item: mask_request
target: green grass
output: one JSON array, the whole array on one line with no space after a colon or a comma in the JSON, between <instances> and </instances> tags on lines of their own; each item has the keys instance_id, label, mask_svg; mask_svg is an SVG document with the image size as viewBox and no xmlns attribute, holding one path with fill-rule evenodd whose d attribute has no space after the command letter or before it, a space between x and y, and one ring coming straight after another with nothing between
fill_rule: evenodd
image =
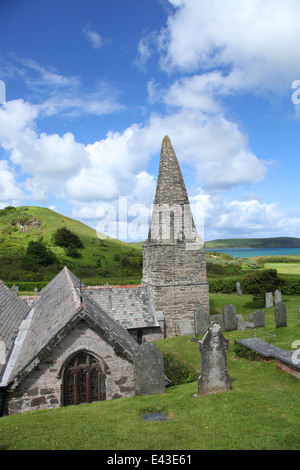
<instances>
[{"instance_id":1,"label":"green grass","mask_svg":"<svg viewBox=\"0 0 300 470\"><path fill-rule=\"evenodd\" d=\"M264 266L265 269L276 269L279 275L283 274L300 276L300 259L299 257L299 261L295 263L265 263Z\"/></svg>"},{"instance_id":2,"label":"green grass","mask_svg":"<svg viewBox=\"0 0 300 470\"><path fill-rule=\"evenodd\" d=\"M275 363L253 362L236 356L233 350L234 339L253 336L254 332L250 330L243 332L236 331L223 333L231 341L227 357L228 371L231 381L231 391L224 393L199 397L194 396L197 392L197 381L169 388L162 394L151 396L140 396L50 410L32 412L0 418L0 449L18 449L49 450L53 449L100 450L189 450L210 449L291 450L300 448L300 415L299 380L290 375L276 369ZM268 332L276 335L275 345L289 351L294 340L300 340L300 329L297 318L297 308L300 304L299 297L288 296L283 299L287 306L288 328L275 329L273 309L266 310L266 328L259 329L260 333ZM175 352L182 360L200 372L200 354L196 343L190 335L186 337L170 338L156 342L157 346L164 352ZM253 312L250 296L222 295L212 294L211 299L215 301L215 306L218 311L227 303L231 302L244 317ZM143 413L163 411L169 416L169 422L147 422L143 420Z\"/></svg>"}]
</instances>

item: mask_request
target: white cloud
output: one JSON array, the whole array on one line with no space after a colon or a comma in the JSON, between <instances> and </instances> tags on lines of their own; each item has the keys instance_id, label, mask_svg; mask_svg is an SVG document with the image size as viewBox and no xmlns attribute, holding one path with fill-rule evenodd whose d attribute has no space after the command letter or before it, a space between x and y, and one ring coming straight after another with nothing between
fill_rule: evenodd
<instances>
[{"instance_id":1,"label":"white cloud","mask_svg":"<svg viewBox=\"0 0 300 470\"><path fill-rule=\"evenodd\" d=\"M160 36L160 45L164 45L165 52L162 57L162 65L165 70L171 70L178 69L185 72L196 72L200 67L210 69L227 67L229 79L235 79L239 76L238 86L247 89L255 90L259 89L271 91L288 90L292 81L298 77L300 69L296 44L300 43L300 32L298 20L300 12L300 3L296 0L258 0L254 1L244 0L232 0L228 3L221 0L212 0L208 2L196 0L168 0L176 8L175 13L169 16L167 27L162 30Z\"/></svg>"},{"instance_id":2,"label":"white cloud","mask_svg":"<svg viewBox=\"0 0 300 470\"><path fill-rule=\"evenodd\" d=\"M85 35L91 44L94 49L101 49L101 48L106 41L101 37L101 35L94 30L91 29L91 25L89 23L84 29L83 31Z\"/></svg>"},{"instance_id":3,"label":"white cloud","mask_svg":"<svg viewBox=\"0 0 300 470\"><path fill-rule=\"evenodd\" d=\"M25 194L19 186L16 181L14 172L12 168L10 168L8 162L5 160L0 160L0 203L8 201L21 201L25 199Z\"/></svg>"}]
</instances>

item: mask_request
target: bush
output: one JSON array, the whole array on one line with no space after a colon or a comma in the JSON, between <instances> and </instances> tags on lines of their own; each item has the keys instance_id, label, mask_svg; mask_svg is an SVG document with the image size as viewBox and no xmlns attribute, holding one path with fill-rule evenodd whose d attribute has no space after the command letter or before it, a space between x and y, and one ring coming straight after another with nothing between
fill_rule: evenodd
<instances>
[{"instance_id":1,"label":"bush","mask_svg":"<svg viewBox=\"0 0 300 470\"><path fill-rule=\"evenodd\" d=\"M231 279L209 279L209 291L212 293L224 293L228 294L235 293L236 291L236 282L238 281Z\"/></svg>"},{"instance_id":2,"label":"bush","mask_svg":"<svg viewBox=\"0 0 300 470\"><path fill-rule=\"evenodd\" d=\"M171 381L175 385L177 385L192 382L198 379L198 375L196 371L178 359L175 354L169 353L164 353L163 356L164 366L164 370L166 375Z\"/></svg>"},{"instance_id":3,"label":"bush","mask_svg":"<svg viewBox=\"0 0 300 470\"><path fill-rule=\"evenodd\" d=\"M24 261L26 266L30 269L35 270L37 266L48 266L57 262L56 257L53 252L44 245L44 243L37 241L32 241L28 244Z\"/></svg>"},{"instance_id":4,"label":"bush","mask_svg":"<svg viewBox=\"0 0 300 470\"><path fill-rule=\"evenodd\" d=\"M244 292L253 295L255 300L264 300L266 292L274 292L279 287L280 281L277 274L277 270L273 269L268 269L249 274L250 275L245 276L241 282L241 287Z\"/></svg>"},{"instance_id":5,"label":"bush","mask_svg":"<svg viewBox=\"0 0 300 470\"><path fill-rule=\"evenodd\" d=\"M255 351L250 349L245 346L235 343L233 347L233 350L238 357L241 357L251 361L260 361L264 360L264 357Z\"/></svg>"},{"instance_id":6,"label":"bush","mask_svg":"<svg viewBox=\"0 0 300 470\"><path fill-rule=\"evenodd\" d=\"M83 248L83 244L79 237L73 232L65 227L64 227L57 229L57 230L54 235L54 243L59 246L66 248L70 246L72 246L76 248Z\"/></svg>"}]
</instances>

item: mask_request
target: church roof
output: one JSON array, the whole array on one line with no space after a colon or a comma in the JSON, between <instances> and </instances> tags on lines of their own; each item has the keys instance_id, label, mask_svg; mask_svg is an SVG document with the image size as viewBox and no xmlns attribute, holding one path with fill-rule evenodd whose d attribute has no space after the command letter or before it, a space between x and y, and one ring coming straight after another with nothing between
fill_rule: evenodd
<instances>
[{"instance_id":1,"label":"church roof","mask_svg":"<svg viewBox=\"0 0 300 470\"><path fill-rule=\"evenodd\" d=\"M30 321L25 325L26 333L20 331L20 342L16 341L15 347L17 351L12 357L11 363L6 365L8 370L3 385L10 383L17 378L17 382L49 354L52 349L62 340L82 318L101 336L113 347L116 352L130 359L138 346L136 342L126 330L97 304L83 287L85 287L76 276L65 267L41 292L39 300L30 312Z\"/></svg>"},{"instance_id":2,"label":"church roof","mask_svg":"<svg viewBox=\"0 0 300 470\"><path fill-rule=\"evenodd\" d=\"M149 287L145 285L135 285L113 286L106 286L88 287L87 290L94 300L98 304L111 316L126 329L152 327L159 326L155 313L149 289Z\"/></svg>"},{"instance_id":3,"label":"church roof","mask_svg":"<svg viewBox=\"0 0 300 470\"><path fill-rule=\"evenodd\" d=\"M4 358L7 358L12 348L16 335L17 337L19 326L29 312L30 308L27 303L18 296L17 293L8 287L0 280L0 331L1 351L0 372L0 377L4 364Z\"/></svg>"}]
</instances>

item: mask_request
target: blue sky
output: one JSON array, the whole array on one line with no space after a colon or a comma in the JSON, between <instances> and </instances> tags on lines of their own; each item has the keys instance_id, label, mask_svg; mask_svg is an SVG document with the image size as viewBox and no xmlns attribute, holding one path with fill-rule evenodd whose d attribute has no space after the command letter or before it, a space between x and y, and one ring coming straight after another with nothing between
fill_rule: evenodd
<instances>
[{"instance_id":1,"label":"blue sky","mask_svg":"<svg viewBox=\"0 0 300 470\"><path fill-rule=\"evenodd\" d=\"M139 0L0 0L0 208L10 205L37 205L51 208L96 228L103 215L104 205L113 207L117 216L121 200L126 197L129 222L141 212L145 213L136 235L122 234L123 239L145 237L155 190L161 142L164 136L169 135L180 163L200 234L207 240L220 238L293 236L300 237L299 179L300 123L300 106L297 91L300 87L299 45L300 41L299 0Z\"/></svg>"}]
</instances>

